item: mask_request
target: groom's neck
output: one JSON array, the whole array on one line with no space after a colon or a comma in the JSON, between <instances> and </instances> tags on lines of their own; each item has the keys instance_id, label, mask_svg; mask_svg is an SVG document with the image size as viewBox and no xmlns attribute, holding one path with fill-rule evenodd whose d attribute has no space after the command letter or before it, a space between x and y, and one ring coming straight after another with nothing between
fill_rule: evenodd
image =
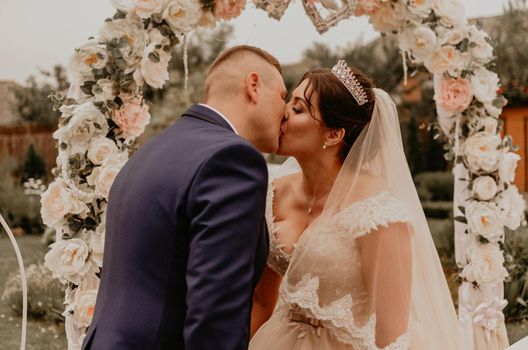
<instances>
[{"instance_id":1,"label":"groom's neck","mask_svg":"<svg viewBox=\"0 0 528 350\"><path fill-rule=\"evenodd\" d=\"M230 122L235 128L238 133L243 137L243 130L244 128L240 120L238 108L236 107L230 106L224 103L220 103L213 100L211 100L202 103L212 108L222 114L222 116Z\"/></svg>"}]
</instances>

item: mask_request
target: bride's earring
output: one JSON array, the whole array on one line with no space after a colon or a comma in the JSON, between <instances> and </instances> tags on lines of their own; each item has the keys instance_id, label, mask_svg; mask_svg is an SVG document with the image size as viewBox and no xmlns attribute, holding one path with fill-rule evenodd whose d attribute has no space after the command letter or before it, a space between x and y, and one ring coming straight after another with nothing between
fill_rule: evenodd
<instances>
[{"instance_id":1,"label":"bride's earring","mask_svg":"<svg viewBox=\"0 0 528 350\"><path fill-rule=\"evenodd\" d=\"M327 143L325 142L322 148L325 149L327 148Z\"/></svg>"}]
</instances>

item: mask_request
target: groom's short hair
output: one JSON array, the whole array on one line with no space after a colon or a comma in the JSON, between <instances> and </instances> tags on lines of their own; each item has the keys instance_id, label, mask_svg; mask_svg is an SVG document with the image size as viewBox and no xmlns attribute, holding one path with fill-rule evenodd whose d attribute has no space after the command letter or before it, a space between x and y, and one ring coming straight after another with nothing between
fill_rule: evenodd
<instances>
[{"instance_id":1,"label":"groom's short hair","mask_svg":"<svg viewBox=\"0 0 528 350\"><path fill-rule=\"evenodd\" d=\"M209 69L208 75L212 73L218 66L241 53L247 52L252 53L262 58L268 62L272 65L282 74L282 68L278 60L272 55L268 52L260 48L248 45L239 45L228 49L222 52L215 60L212 64Z\"/></svg>"},{"instance_id":2,"label":"groom's short hair","mask_svg":"<svg viewBox=\"0 0 528 350\"><path fill-rule=\"evenodd\" d=\"M229 79L233 72L239 71L241 64L252 62L260 60L265 64L266 62L270 64L270 71L274 68L282 75L282 69L277 59L272 55L266 51L256 47L247 45L240 45L228 49L222 52L215 60L210 67L206 79L204 89L204 101L208 101L212 93L213 85L217 85L216 93L219 93L225 96L233 92L233 81Z\"/></svg>"}]
</instances>

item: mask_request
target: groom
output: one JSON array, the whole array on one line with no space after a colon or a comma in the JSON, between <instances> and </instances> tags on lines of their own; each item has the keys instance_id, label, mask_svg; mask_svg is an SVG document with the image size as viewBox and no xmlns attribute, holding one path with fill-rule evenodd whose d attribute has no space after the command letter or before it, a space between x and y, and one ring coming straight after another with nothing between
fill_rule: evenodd
<instances>
[{"instance_id":1,"label":"groom","mask_svg":"<svg viewBox=\"0 0 528 350\"><path fill-rule=\"evenodd\" d=\"M223 52L212 65L206 78L204 103L191 106L179 121L142 147L126 164L117 177L111 189L107 211L105 252L100 286L93 319L83 344L83 349L189 349L247 349L249 324L253 289L266 263L268 251L268 238L264 216L267 182L267 170L265 160L259 152L275 152L278 148L280 125L284 114L286 91L279 64L274 57L259 48L248 46L237 46Z\"/></svg>"}]
</instances>

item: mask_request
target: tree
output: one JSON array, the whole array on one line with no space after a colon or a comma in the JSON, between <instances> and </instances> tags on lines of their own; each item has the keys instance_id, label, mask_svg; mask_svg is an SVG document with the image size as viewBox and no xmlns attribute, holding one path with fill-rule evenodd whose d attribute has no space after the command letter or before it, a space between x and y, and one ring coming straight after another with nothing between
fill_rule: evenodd
<instances>
[{"instance_id":1,"label":"tree","mask_svg":"<svg viewBox=\"0 0 528 350\"><path fill-rule=\"evenodd\" d=\"M407 124L407 135L405 144L406 156L409 164L410 170L412 175L415 175L423 171L424 171L424 157L423 146L419 136L419 130L416 119L413 115Z\"/></svg>"},{"instance_id":2,"label":"tree","mask_svg":"<svg viewBox=\"0 0 528 350\"><path fill-rule=\"evenodd\" d=\"M526 67L528 60L528 40L525 39L528 34L528 8L526 0L510 0L507 5L503 16L498 17L496 27L492 32L491 36L493 40L494 48L494 52L496 56L496 70L501 81L503 92L508 101L508 106L526 106L528 103L528 70Z\"/></svg>"},{"instance_id":3,"label":"tree","mask_svg":"<svg viewBox=\"0 0 528 350\"><path fill-rule=\"evenodd\" d=\"M40 179L44 179L46 176L46 168L45 163L42 157L37 153L33 144L31 144L28 149L25 161L22 168L22 180L23 182L30 178Z\"/></svg>"},{"instance_id":4,"label":"tree","mask_svg":"<svg viewBox=\"0 0 528 350\"><path fill-rule=\"evenodd\" d=\"M49 98L49 95L57 91L66 92L69 86L65 69L60 65L56 65L53 69L52 73L45 71L41 71L39 79L33 75L28 78L24 86L18 86L14 88L15 102L15 107L23 121L39 123L50 125L57 125L60 114L58 111L53 111L53 104Z\"/></svg>"}]
</instances>

